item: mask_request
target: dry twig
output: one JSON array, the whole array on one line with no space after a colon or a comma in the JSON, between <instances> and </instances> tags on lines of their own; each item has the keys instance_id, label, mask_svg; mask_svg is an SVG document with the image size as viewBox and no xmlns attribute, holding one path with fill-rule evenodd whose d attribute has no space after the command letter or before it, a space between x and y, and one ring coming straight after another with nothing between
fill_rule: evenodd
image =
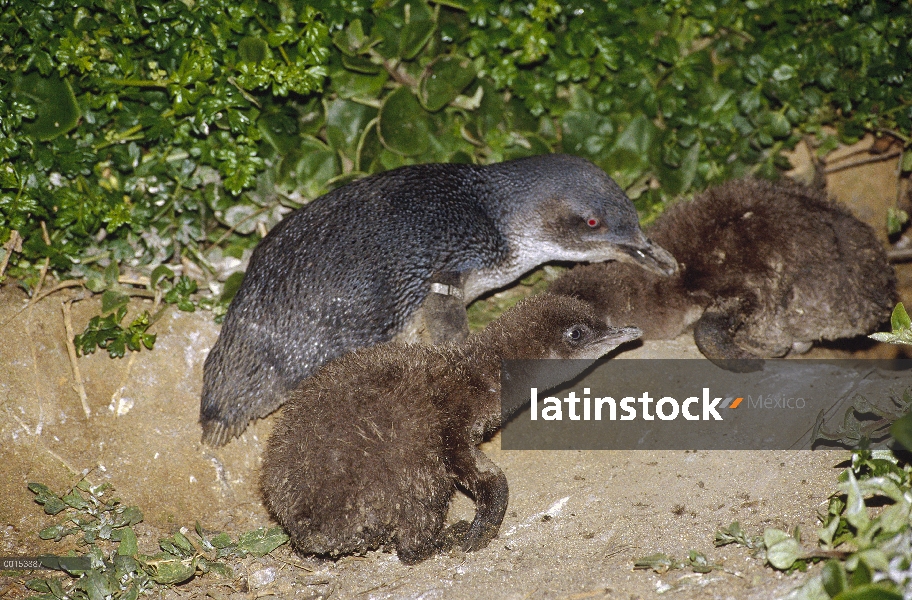
<instances>
[{"instance_id":1,"label":"dry twig","mask_svg":"<svg viewBox=\"0 0 912 600\"><path fill-rule=\"evenodd\" d=\"M87 419L91 417L91 411L88 403L87 396L79 368L75 346L73 342L74 336L71 317L71 307L72 301L65 301L62 305L66 335L66 343L71 364L75 381L74 389L79 395L85 415Z\"/></svg>"}]
</instances>

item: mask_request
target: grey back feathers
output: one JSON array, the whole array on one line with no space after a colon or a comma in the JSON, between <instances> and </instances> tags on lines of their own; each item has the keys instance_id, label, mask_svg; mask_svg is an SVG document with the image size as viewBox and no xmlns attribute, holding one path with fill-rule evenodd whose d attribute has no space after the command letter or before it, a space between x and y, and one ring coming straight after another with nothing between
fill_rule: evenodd
<instances>
[{"instance_id":1,"label":"grey back feathers","mask_svg":"<svg viewBox=\"0 0 912 600\"><path fill-rule=\"evenodd\" d=\"M884 250L872 230L818 190L785 181L777 183L748 179L729 182L698 195L693 201L674 204L648 229L649 236L675 256L682 268L675 277L661 278L617 263L577 267L557 280L549 291L589 300L610 323L640 326L646 339L672 339L693 324L698 347L711 359L719 360L782 356L791 350L805 351L814 340L829 340L869 333L887 319L896 300L895 277Z\"/></svg>"},{"instance_id":2,"label":"grey back feathers","mask_svg":"<svg viewBox=\"0 0 912 600\"><path fill-rule=\"evenodd\" d=\"M327 361L350 350L387 341L403 330L428 293L431 277L440 272L457 274L465 283L465 304L484 292L505 285L541 263L553 260L630 260L652 270L672 271L675 261L643 236L630 200L605 173L587 161L570 156L547 155L487 166L440 164L416 165L367 177L337 189L289 215L269 232L253 253L243 282L226 316L219 339L206 359L200 414L204 442L219 446L243 431L250 420L268 415L282 403L287 392Z\"/></svg>"},{"instance_id":3,"label":"grey back feathers","mask_svg":"<svg viewBox=\"0 0 912 600\"><path fill-rule=\"evenodd\" d=\"M585 302L545 294L522 302L465 342L434 347L393 343L356 350L331 362L296 388L277 422L264 455L261 483L266 506L288 533L295 548L302 553L337 556L379 548L396 549L400 559L409 564L426 558L443 546L443 524L457 483L476 500L476 515L470 526L461 528L458 542L465 551L482 548L497 534L507 506L508 490L505 475L476 446L500 424L500 363L504 358L594 358L639 335L638 330L609 328Z\"/></svg>"}]
</instances>

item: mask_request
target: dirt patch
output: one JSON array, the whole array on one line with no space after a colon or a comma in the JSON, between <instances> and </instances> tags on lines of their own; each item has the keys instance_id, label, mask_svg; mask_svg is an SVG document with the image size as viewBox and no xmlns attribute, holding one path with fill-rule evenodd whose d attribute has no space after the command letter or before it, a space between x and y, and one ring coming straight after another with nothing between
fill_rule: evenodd
<instances>
[{"instance_id":1,"label":"dirt patch","mask_svg":"<svg viewBox=\"0 0 912 600\"><path fill-rule=\"evenodd\" d=\"M813 541L817 513L825 507L846 453L841 451L695 451L503 451L497 437L483 448L505 473L510 484L510 505L499 536L482 552L438 556L416 566L403 566L393 554L377 552L334 562L296 556L285 547L264 558L233 561L237 577L229 582L208 575L162 593L162 598L254 598L271 594L280 597L421 598L648 598L664 591L680 598L767 598L784 595L808 575L787 576L766 567L742 547L713 548L714 531L736 520L753 536L769 526L790 530L797 526ZM41 541L36 533L57 520L42 513L25 484L39 481L60 492L85 476L94 483L111 482L124 502L140 506L146 518L137 528L141 552L155 552L158 540L198 521L205 531L238 533L273 524L261 504L257 487L259 459L272 419L260 421L224 449L201 446L197 420L203 361L219 332L209 313L182 313L171 307L151 329L158 337L155 349L114 361L102 353L78 359L90 414L83 410L66 347L62 302L74 297L63 291L30 306L23 293L7 285L0 289L0 454L3 476L0 480L0 555L58 554L72 546ZM703 575L678 570L662 574L631 569L635 559L658 551L683 559L693 548L725 568ZM686 337L671 343L647 343L629 355L658 357L699 357L693 343ZM33 574L0 578L0 596L11 599L29 595L22 583ZM96 299L73 303L73 324L78 331L100 308ZM474 508L469 498L457 496L449 519L471 518ZM871 351L886 358L897 351L882 346ZM133 301L131 311L147 310L149 302ZM818 351L824 356L843 352L838 346ZM907 267L900 268L900 281L912 281Z\"/></svg>"},{"instance_id":2,"label":"dirt patch","mask_svg":"<svg viewBox=\"0 0 912 600\"><path fill-rule=\"evenodd\" d=\"M229 583L208 576L166 593L164 597L200 597L211 592L218 597L251 597L268 590L280 595L359 597L547 597L650 596L671 586L686 597L724 596L765 597L789 590L801 577L785 577L766 568L742 548L713 549L713 532L737 519L753 534L768 526L814 531L816 514L831 493L843 452L739 452L503 451L497 437L483 448L507 475L512 499L499 536L488 548L477 553L441 556L414 567L403 566L393 554L380 553L334 562L297 558L285 548L270 557L235 562L240 577ZM87 417L81 405L65 343L61 294L28 307L26 296L7 286L0 296L0 316L5 342L0 352L2 403L0 452L5 474L0 483L0 523L5 524L0 554L59 553L68 546L38 540L37 531L57 521L43 514L25 485L35 480L63 492L85 475L94 483L111 481L121 499L142 509L146 519L139 529L141 551L153 552L158 539L199 521L205 530L237 533L272 524L261 504L257 488L257 468L272 419L262 420L222 450L201 446L197 418L203 361L219 332L208 313L183 313L171 308L153 328L159 337L154 350L114 361L102 353L78 359L92 415ZM631 570L634 559L657 551L682 558L693 548L704 553L727 569L702 576L676 571L662 575ZM698 356L691 342L685 338L669 344L647 344L632 352L640 356ZM99 309L95 299L73 304L73 323L84 323ZM463 496L454 503L450 519L472 518L473 504Z\"/></svg>"}]
</instances>

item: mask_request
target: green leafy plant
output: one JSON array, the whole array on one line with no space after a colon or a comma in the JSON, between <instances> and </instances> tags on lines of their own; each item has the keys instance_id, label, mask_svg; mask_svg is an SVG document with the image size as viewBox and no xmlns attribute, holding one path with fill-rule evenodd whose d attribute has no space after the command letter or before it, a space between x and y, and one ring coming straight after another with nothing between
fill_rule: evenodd
<instances>
[{"instance_id":1,"label":"green leafy plant","mask_svg":"<svg viewBox=\"0 0 912 600\"><path fill-rule=\"evenodd\" d=\"M687 558L683 560L678 560L663 553L657 553L637 559L634 563L634 569L650 569L657 573L664 573L670 570L686 569L689 568L692 572L699 573L708 573L717 569L721 569L721 565L711 563L704 554L691 549L688 554Z\"/></svg>"},{"instance_id":2,"label":"green leafy plant","mask_svg":"<svg viewBox=\"0 0 912 600\"><path fill-rule=\"evenodd\" d=\"M154 290L159 290L163 292L162 299L169 304L176 304L180 310L191 312L196 311L196 306L191 297L199 289L196 281L184 275L177 277L169 267L162 265L153 270L150 280L150 287Z\"/></svg>"},{"instance_id":3,"label":"green leafy plant","mask_svg":"<svg viewBox=\"0 0 912 600\"><path fill-rule=\"evenodd\" d=\"M891 316L891 333L879 332L871 334L867 337L883 342L897 344L912 344L912 322L902 302L896 305Z\"/></svg>"},{"instance_id":4,"label":"green leafy plant","mask_svg":"<svg viewBox=\"0 0 912 600\"><path fill-rule=\"evenodd\" d=\"M819 412L812 435L814 445L823 440L831 441L848 448L854 448L872 443L885 443L890 437L904 444L905 424L909 422L912 406L912 390L905 390L901 396L893 395L889 398L891 406L880 406L868 401L865 397L859 395L845 413L842 424L833 431L824 427L824 411Z\"/></svg>"},{"instance_id":5,"label":"green leafy plant","mask_svg":"<svg viewBox=\"0 0 912 600\"><path fill-rule=\"evenodd\" d=\"M912 537L912 484L910 478L912 467L900 463L890 451L859 450L853 453L851 466L839 476L839 493L831 497L827 514L820 517L822 525L817 534L823 550L849 546L845 556L832 559L825 565L823 571L796 592L794 598L824 599L858 597L881 599L901 598L912 589L912 553L909 542Z\"/></svg>"},{"instance_id":6,"label":"green leafy plant","mask_svg":"<svg viewBox=\"0 0 912 600\"><path fill-rule=\"evenodd\" d=\"M740 523L734 521L730 526L716 532L714 543L717 547L732 544L744 546L752 550L774 568L782 570L806 570L809 561L819 560L821 556L813 552L806 551L802 548L800 531L797 527L792 534L775 528L766 528L761 536L747 536L741 528Z\"/></svg>"},{"instance_id":7,"label":"green leafy plant","mask_svg":"<svg viewBox=\"0 0 912 600\"><path fill-rule=\"evenodd\" d=\"M648 219L669 199L748 172L771 177L787 164L780 151L811 135L820 154L869 130L891 136L905 145L904 169L912 168L909 64L912 60L912 5L888 1L647 2L629 6L597 2L446 1L290 0L199 0L193 4L115 1L101 5L84 0L46 6L11 0L0 11L0 244L22 237L7 249L6 271L31 291L45 266L60 277L91 279L97 268L113 264L147 273L164 263L194 262L204 274L200 284L215 308L219 287L265 232L288 211L353 178L415 162L492 162L537 153L563 151L588 157L614 175Z\"/></svg>"},{"instance_id":8,"label":"green leafy plant","mask_svg":"<svg viewBox=\"0 0 912 600\"><path fill-rule=\"evenodd\" d=\"M861 598L875 600L895 600L908 595L912 587L912 466L901 463L891 451L862 448L852 452L850 466L838 478L838 491L831 496L826 513L818 515L821 525L817 532L817 547L806 547L797 529L792 535L774 528L765 529L762 536L747 537L737 522L716 533L716 545L738 544L751 549L773 568L780 570L806 570L809 563L826 561L821 570L787 597L792 600L844 600Z\"/></svg>"},{"instance_id":9,"label":"green leafy plant","mask_svg":"<svg viewBox=\"0 0 912 600\"><path fill-rule=\"evenodd\" d=\"M120 306L106 316L99 315L91 318L84 332L75 336L73 342L79 355L92 354L99 348L106 349L112 358L122 358L127 350L138 352L143 346L151 350L154 346L156 335L145 333L150 325L150 314L145 310L135 318L128 326L124 327L121 323L126 315L127 306ZM103 306L106 299L103 295Z\"/></svg>"},{"instance_id":10,"label":"green leafy plant","mask_svg":"<svg viewBox=\"0 0 912 600\"><path fill-rule=\"evenodd\" d=\"M197 522L192 533L185 527L159 542L159 551L153 554L145 554L140 551L133 526L142 521L142 513L136 506L124 506L119 499L107 496L111 489L108 484L94 486L83 480L63 496L58 495L42 484L32 482L28 486L48 515L64 514L65 519L39 532L41 539L60 541L68 536L75 536L79 545L84 546L83 562L74 569L74 561L59 561L71 579L38 578L26 582L28 589L39 593L30 600L93 600L104 597L118 600L135 599L139 594L154 591L157 586L178 585L198 575L208 574L231 579L234 573L225 560L248 556L263 557L285 543L290 539L280 528L262 528L241 534L235 542L227 533L206 536Z\"/></svg>"}]
</instances>

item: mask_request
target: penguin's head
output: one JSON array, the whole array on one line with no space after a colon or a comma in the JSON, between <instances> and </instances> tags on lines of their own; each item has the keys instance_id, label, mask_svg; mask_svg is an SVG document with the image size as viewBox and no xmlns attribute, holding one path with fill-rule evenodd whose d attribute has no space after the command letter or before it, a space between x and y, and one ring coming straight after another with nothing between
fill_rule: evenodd
<instances>
[{"instance_id":1,"label":"penguin's head","mask_svg":"<svg viewBox=\"0 0 912 600\"><path fill-rule=\"evenodd\" d=\"M626 342L638 339L642 333L637 327L613 327L600 318L590 304L575 298L545 293L525 299L495 320L480 334L500 348L502 359L530 361L520 366L514 364L511 379L528 380L531 385L547 389L574 378L596 360ZM557 361L538 361L534 359L574 359Z\"/></svg>"},{"instance_id":2,"label":"penguin's head","mask_svg":"<svg viewBox=\"0 0 912 600\"><path fill-rule=\"evenodd\" d=\"M641 331L635 327L615 327L607 324L589 303L575 298L553 294L541 294L523 300L492 323L485 332L495 340L501 340L500 346L505 348L504 357L510 359L597 359L625 342L635 340L641 336Z\"/></svg>"},{"instance_id":3,"label":"penguin's head","mask_svg":"<svg viewBox=\"0 0 912 600\"><path fill-rule=\"evenodd\" d=\"M639 338L642 332L635 327L612 327L596 314L595 309L587 302L566 296L546 293L527 298L503 314L480 333L476 335L498 347L506 368L502 375L509 383L505 389L501 407L504 415L513 414L530 400L528 394L531 386L545 391L572 379L584 371L595 361L624 343ZM540 360L536 359L573 359L569 360Z\"/></svg>"},{"instance_id":4,"label":"penguin's head","mask_svg":"<svg viewBox=\"0 0 912 600\"><path fill-rule=\"evenodd\" d=\"M532 316L526 318L527 327L541 329L537 334L541 339L542 346L546 349L545 357L553 359L597 359L626 342L638 339L642 333L637 327L616 327L608 325L594 310L589 303L575 299L546 294L526 301L529 306L525 308Z\"/></svg>"},{"instance_id":5,"label":"penguin's head","mask_svg":"<svg viewBox=\"0 0 912 600\"><path fill-rule=\"evenodd\" d=\"M645 236L640 227L635 208L622 189L602 169L582 158L566 155L543 155L504 163L515 182L508 189L513 203L508 213L510 242L520 245L524 253L535 253L542 263L551 260L565 260L577 262L598 262L614 260L636 264L657 274L669 276L677 272L677 262L671 254Z\"/></svg>"}]
</instances>

